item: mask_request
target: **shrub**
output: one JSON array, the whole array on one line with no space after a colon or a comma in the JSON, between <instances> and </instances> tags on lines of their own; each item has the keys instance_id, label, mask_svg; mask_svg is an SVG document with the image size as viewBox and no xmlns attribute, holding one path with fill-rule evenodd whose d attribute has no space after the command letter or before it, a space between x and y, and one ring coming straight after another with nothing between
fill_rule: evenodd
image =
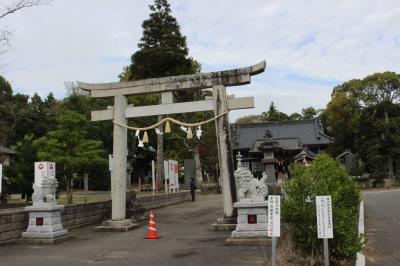
<instances>
[{"instance_id":1,"label":"shrub","mask_svg":"<svg viewBox=\"0 0 400 266\"><path fill-rule=\"evenodd\" d=\"M317 222L316 215L315 196L322 195L331 195L332 201L332 209L334 238L329 240L329 249L331 261L336 262L344 259L351 260L356 258L356 254L361 250L363 241L357 230L360 193L357 185L340 165L339 163L326 154L320 154L310 165L306 166L301 164L297 164L292 166L293 179L284 183L284 189L287 194L288 198L282 202L282 212L283 220L288 223L290 232L292 236L295 246L304 254L311 254L312 251L318 254L323 254L323 240L317 238Z\"/></svg>"}]
</instances>

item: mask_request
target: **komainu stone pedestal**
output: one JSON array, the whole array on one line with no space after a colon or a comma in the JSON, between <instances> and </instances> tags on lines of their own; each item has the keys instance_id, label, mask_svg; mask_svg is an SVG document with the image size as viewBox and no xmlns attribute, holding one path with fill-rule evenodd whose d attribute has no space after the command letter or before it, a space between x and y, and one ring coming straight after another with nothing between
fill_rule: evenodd
<instances>
[{"instance_id":1,"label":"komainu stone pedestal","mask_svg":"<svg viewBox=\"0 0 400 266\"><path fill-rule=\"evenodd\" d=\"M26 231L22 233L22 242L26 243L37 244L51 244L63 241L68 239L72 237L71 235L68 235L68 230L64 229L61 222L61 211L64 207L63 205L47 204L45 203L40 205L34 206L25 207L25 210L29 211L29 223L28 227Z\"/></svg>"},{"instance_id":2,"label":"komainu stone pedestal","mask_svg":"<svg viewBox=\"0 0 400 266\"><path fill-rule=\"evenodd\" d=\"M245 202L241 201L234 204L234 207L237 208L238 214L238 221L236 229L232 233L232 238L253 238L268 237L268 230L267 232L268 224L268 201L254 202Z\"/></svg>"},{"instance_id":3,"label":"komainu stone pedestal","mask_svg":"<svg viewBox=\"0 0 400 266\"><path fill-rule=\"evenodd\" d=\"M270 244L270 240L268 237L268 201L249 201L244 200L235 203L233 207L237 208L238 213L237 224L236 229L231 233L231 237L225 241L225 245L265 245Z\"/></svg>"}]
</instances>

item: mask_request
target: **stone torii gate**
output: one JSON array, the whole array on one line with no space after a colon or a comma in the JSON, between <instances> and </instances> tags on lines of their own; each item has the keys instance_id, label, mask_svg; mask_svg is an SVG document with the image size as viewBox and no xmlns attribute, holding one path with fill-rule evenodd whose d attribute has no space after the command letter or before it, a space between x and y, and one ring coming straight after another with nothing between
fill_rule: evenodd
<instances>
[{"instance_id":1,"label":"stone torii gate","mask_svg":"<svg viewBox=\"0 0 400 266\"><path fill-rule=\"evenodd\" d=\"M112 120L120 124L127 125L127 118L207 111L213 111L216 116L231 110L250 108L254 107L254 97L232 98L227 98L225 87L249 84L252 76L261 73L265 70L266 63L263 61L255 65L248 67L224 71L148 79L129 82L123 82L96 84L77 82L79 88L90 92L90 96L99 98L114 97L114 107L106 110L92 111L91 116L92 121ZM112 228L130 227L132 222L126 219L126 198L127 158L126 154L127 148L127 129L114 123L113 142L113 168L111 172L111 186L112 208L111 221L107 221L103 225ZM216 120L217 139L218 145L220 174L221 178L223 199L224 216L228 218L233 216L233 202L236 198L235 185L233 178L233 159L229 137L229 122L226 114ZM177 90L198 89L205 89L212 88L214 99L179 103L173 103L173 91ZM161 93L161 105L127 107L127 95L148 94L151 93Z\"/></svg>"}]
</instances>

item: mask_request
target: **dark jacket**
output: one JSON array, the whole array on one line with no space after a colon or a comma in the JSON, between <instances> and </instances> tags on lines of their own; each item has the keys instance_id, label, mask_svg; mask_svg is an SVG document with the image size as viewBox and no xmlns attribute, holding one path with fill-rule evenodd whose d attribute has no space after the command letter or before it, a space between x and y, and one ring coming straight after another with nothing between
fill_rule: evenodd
<instances>
[{"instance_id":1,"label":"dark jacket","mask_svg":"<svg viewBox=\"0 0 400 266\"><path fill-rule=\"evenodd\" d=\"M196 185L194 180L191 180L190 183L190 191L195 191L196 189Z\"/></svg>"}]
</instances>

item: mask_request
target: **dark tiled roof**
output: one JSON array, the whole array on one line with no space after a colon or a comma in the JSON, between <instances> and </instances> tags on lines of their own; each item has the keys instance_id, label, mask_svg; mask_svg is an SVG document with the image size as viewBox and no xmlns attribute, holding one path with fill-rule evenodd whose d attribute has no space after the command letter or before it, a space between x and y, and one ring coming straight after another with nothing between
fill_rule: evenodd
<instances>
[{"instance_id":1,"label":"dark tiled roof","mask_svg":"<svg viewBox=\"0 0 400 266\"><path fill-rule=\"evenodd\" d=\"M232 145L234 149L249 149L253 148L254 144L257 140L263 140L266 129L272 133L272 139L298 139L298 143L299 147L303 147L303 145L324 145L333 143L333 138L326 135L323 129L322 122L318 119L312 119L308 120L281 121L275 122L267 122L244 124L233 124L231 128L232 132Z\"/></svg>"}]
</instances>

